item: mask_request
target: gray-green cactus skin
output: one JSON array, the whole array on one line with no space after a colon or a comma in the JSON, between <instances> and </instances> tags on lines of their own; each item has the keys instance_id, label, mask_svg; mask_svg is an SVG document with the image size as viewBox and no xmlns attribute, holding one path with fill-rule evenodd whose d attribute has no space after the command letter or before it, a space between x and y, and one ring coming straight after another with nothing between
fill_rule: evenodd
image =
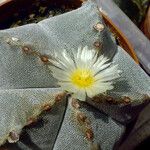
<instances>
[{"instance_id":1,"label":"gray-green cactus skin","mask_svg":"<svg viewBox=\"0 0 150 150\"><path fill-rule=\"evenodd\" d=\"M37 119L41 113L43 111L49 107L52 108L56 102L56 95L60 93L60 89L45 89L47 90L41 89L15 89L11 90L1 90L0 93L0 112L1 116L0 133L0 145L4 144L7 140L12 143L17 141L19 140L19 136L21 132L23 127L29 125ZM18 137L11 137L11 133L12 134L18 135Z\"/></svg>"},{"instance_id":2,"label":"gray-green cactus skin","mask_svg":"<svg viewBox=\"0 0 150 150\"><path fill-rule=\"evenodd\" d=\"M100 32L96 31L93 27L97 22L104 23L95 3L91 0L86 2L79 8L70 12L54 17L42 21L37 24L30 24L15 28L0 31L0 115L0 145L4 144L7 140L11 142L18 140L18 138L12 139L13 135L20 135L22 128L31 123L32 119L37 118L47 105L54 106L54 110L43 117L43 120L46 120L40 128L30 128L25 130L29 134L30 140L35 144L31 146L30 144L24 145L22 141L16 144L21 150L30 150L32 146L44 150L50 149L59 150L61 149L66 150L85 150L89 149L89 144L99 143L102 149L112 149L117 141L119 141L125 130L126 124L136 118L140 110L146 105L144 100L149 99L148 95L150 90L150 80L146 73L139 67L127 53L112 40L110 32L104 24L104 31ZM75 53L79 46L87 46L98 51L100 55L103 54L111 60L114 64L118 64L119 67L123 72L121 76L114 84L115 88L111 91L102 96L98 97L98 101L88 100L84 103L80 104L81 108L79 112L83 112L92 121L89 124L90 127L87 133L85 130L78 130L81 126L79 119L76 123L77 114L74 107L73 110L68 98L62 101L64 101L61 106L54 105L55 103L57 93L62 92L59 88L56 81L53 77L43 56L49 57L54 56L54 52L56 51L61 53L64 48L70 55L70 49L73 48ZM105 102L111 97L116 101L130 99L129 103L114 103ZM103 47L95 47L94 43L98 41L101 43ZM103 97L104 103L100 101ZM86 127L84 123L82 127ZM83 113L80 117L84 116Z\"/></svg>"}]
</instances>

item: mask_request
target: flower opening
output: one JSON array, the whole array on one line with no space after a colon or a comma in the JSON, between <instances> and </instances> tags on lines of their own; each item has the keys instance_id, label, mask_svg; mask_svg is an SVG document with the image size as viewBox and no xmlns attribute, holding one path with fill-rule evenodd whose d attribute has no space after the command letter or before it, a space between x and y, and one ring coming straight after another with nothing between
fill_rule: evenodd
<instances>
[{"instance_id":1,"label":"flower opening","mask_svg":"<svg viewBox=\"0 0 150 150\"><path fill-rule=\"evenodd\" d=\"M93 85L95 80L93 75L90 70L84 69L77 69L71 74L70 79L71 77L71 82L76 86L79 88L87 88Z\"/></svg>"},{"instance_id":2,"label":"flower opening","mask_svg":"<svg viewBox=\"0 0 150 150\"><path fill-rule=\"evenodd\" d=\"M82 101L85 101L87 96L91 98L99 94L113 89L113 84L112 80L116 79L116 78L120 77L120 70L118 70L118 65L113 65L112 63L108 62L110 60L108 59L102 55L98 57L96 51L92 49L88 49L88 47L87 46L82 49L78 47L78 51L72 51L72 53L70 53L65 50L61 53L56 54L56 56L55 60L53 60L52 64L50 67L52 74L58 81L58 83L62 89L71 93L73 93L73 97L78 99Z\"/></svg>"}]
</instances>

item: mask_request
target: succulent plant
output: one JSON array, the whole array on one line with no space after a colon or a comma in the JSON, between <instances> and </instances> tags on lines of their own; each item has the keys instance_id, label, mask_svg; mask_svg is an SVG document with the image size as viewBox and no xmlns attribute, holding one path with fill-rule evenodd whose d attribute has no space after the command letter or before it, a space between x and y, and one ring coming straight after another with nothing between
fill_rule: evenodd
<instances>
[{"instance_id":1,"label":"succulent plant","mask_svg":"<svg viewBox=\"0 0 150 150\"><path fill-rule=\"evenodd\" d=\"M138 6L139 12L139 22L143 21L142 20L146 15L148 7L150 3L150 0L132 0L135 5L136 3L137 8Z\"/></svg>"},{"instance_id":2,"label":"succulent plant","mask_svg":"<svg viewBox=\"0 0 150 150\"><path fill-rule=\"evenodd\" d=\"M0 128L0 145L4 144L7 140L10 142L16 142L16 149L21 149L25 150L34 149L40 149L69 150L73 149L76 150L80 149L84 150L91 149L113 149L114 145L120 140L125 130L127 123L133 121L137 116L140 110L148 103L149 95L149 88L150 82L149 78L125 51L121 47L117 46L110 33L104 23L96 4L90 0L74 11L44 20L36 24L30 24L15 28L0 31L0 119L1 123ZM70 89L69 82L67 88L63 88L66 86L69 73L78 66L87 69L95 67L96 72L94 77L98 76L97 80L101 80L104 86L95 85L94 90L92 94L93 87L87 94L84 103L72 96L77 93L84 94L86 89ZM94 72L78 70L73 76L75 83L85 88L91 83L90 75ZM42 116L43 122L37 127L23 127L35 121L43 111L52 107L52 111ZM83 47L87 46L90 48L85 51L78 51L79 46ZM21 133L28 136L28 138L18 140ZM112 71L116 67L123 71L120 76L118 70ZM103 93L98 94L97 89L101 89ZM65 84L61 87L59 85L62 80ZM96 77L91 81L95 84ZM50 67L55 65L55 70ZM109 68L112 63L115 66ZM110 80L117 79L112 83ZM63 49L67 50L63 54ZM80 84L83 79L84 83ZM68 72L64 72L67 68ZM95 42L100 43L95 45ZM94 54L89 50L94 51ZM106 92L107 88L110 90ZM55 72L56 68L58 72Z\"/></svg>"},{"instance_id":3,"label":"succulent plant","mask_svg":"<svg viewBox=\"0 0 150 150\"><path fill-rule=\"evenodd\" d=\"M129 17L137 24L141 23L145 17L147 12L148 7L150 3L150 0L125 0L127 1L119 0L114 0Z\"/></svg>"}]
</instances>

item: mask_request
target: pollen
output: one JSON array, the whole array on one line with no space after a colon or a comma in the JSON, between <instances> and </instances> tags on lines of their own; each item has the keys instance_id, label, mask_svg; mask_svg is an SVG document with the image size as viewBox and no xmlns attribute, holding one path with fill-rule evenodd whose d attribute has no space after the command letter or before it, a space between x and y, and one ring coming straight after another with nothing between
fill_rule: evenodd
<instances>
[{"instance_id":1,"label":"pollen","mask_svg":"<svg viewBox=\"0 0 150 150\"><path fill-rule=\"evenodd\" d=\"M76 86L79 88L87 88L93 85L94 81L95 83L94 77L91 71L87 69L75 69L77 70L73 71L73 74L72 72L70 79L71 77L71 82Z\"/></svg>"}]
</instances>

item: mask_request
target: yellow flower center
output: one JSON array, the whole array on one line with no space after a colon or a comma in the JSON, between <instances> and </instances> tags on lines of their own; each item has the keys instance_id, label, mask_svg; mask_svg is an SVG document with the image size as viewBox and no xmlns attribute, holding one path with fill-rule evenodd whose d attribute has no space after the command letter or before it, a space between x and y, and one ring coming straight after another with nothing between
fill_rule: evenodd
<instances>
[{"instance_id":1,"label":"yellow flower center","mask_svg":"<svg viewBox=\"0 0 150 150\"><path fill-rule=\"evenodd\" d=\"M78 69L76 70L72 73L70 79L71 77L71 82L75 85L80 88L86 88L90 86L94 83L94 77L91 71L86 69Z\"/></svg>"}]
</instances>

